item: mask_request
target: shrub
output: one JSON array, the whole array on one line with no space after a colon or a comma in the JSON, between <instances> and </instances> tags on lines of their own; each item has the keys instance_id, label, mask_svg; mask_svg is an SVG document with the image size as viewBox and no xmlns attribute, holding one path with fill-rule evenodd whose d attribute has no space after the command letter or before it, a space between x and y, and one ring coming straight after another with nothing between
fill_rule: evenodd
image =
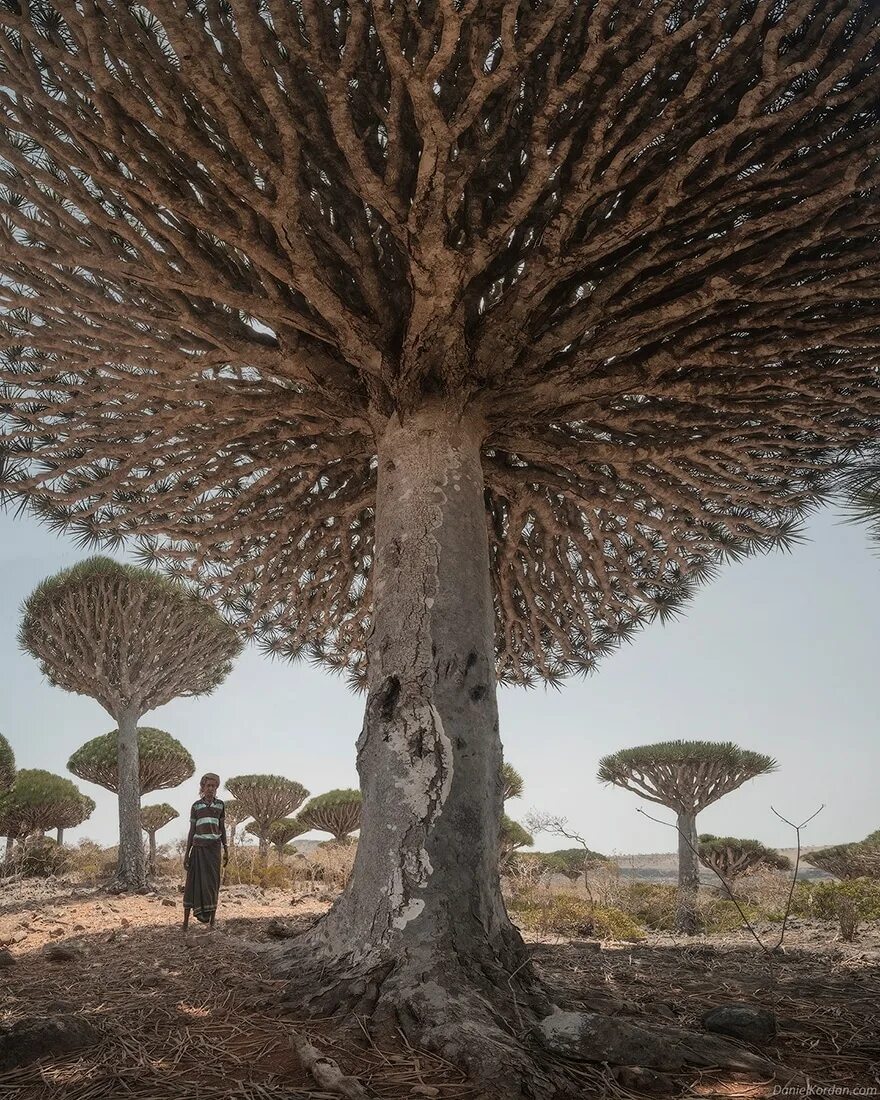
<instances>
[{"instance_id":1,"label":"shrub","mask_svg":"<svg viewBox=\"0 0 880 1100\"><path fill-rule=\"evenodd\" d=\"M294 884L294 870L283 862L267 865L256 846L236 846L230 857L229 862L224 872L224 884L250 885L266 888L277 888L286 889Z\"/></svg>"},{"instance_id":2,"label":"shrub","mask_svg":"<svg viewBox=\"0 0 880 1100\"><path fill-rule=\"evenodd\" d=\"M511 903L511 908L521 928L543 935L554 935L572 938L583 937L636 941L644 938L645 931L625 913L617 908L596 905L570 894L559 894L548 896L520 896Z\"/></svg>"},{"instance_id":3,"label":"shrub","mask_svg":"<svg viewBox=\"0 0 880 1100\"><path fill-rule=\"evenodd\" d=\"M352 870L357 849L357 843L350 841L343 843L331 841L320 844L306 859L306 870L310 878L319 879L330 888L341 890L345 887Z\"/></svg>"},{"instance_id":4,"label":"shrub","mask_svg":"<svg viewBox=\"0 0 880 1100\"><path fill-rule=\"evenodd\" d=\"M16 846L10 860L4 862L0 870L0 875L20 874L25 877L46 878L53 877L67 872L70 868L69 854L64 847L48 837L30 839Z\"/></svg>"},{"instance_id":5,"label":"shrub","mask_svg":"<svg viewBox=\"0 0 880 1100\"><path fill-rule=\"evenodd\" d=\"M798 882L791 910L795 915L827 920L840 921L841 907L848 908L851 903L856 920L864 921L880 920L880 882L865 877L840 881Z\"/></svg>"}]
</instances>

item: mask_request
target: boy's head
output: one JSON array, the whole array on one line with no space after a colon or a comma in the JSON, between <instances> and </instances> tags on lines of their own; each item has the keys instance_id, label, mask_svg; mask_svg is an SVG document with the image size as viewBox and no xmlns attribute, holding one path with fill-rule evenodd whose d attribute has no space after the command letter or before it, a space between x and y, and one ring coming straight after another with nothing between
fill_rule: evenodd
<instances>
[{"instance_id":1,"label":"boy's head","mask_svg":"<svg viewBox=\"0 0 880 1100\"><path fill-rule=\"evenodd\" d=\"M211 799L215 796L220 784L219 776L215 773L207 773L200 779L200 792L202 796Z\"/></svg>"}]
</instances>

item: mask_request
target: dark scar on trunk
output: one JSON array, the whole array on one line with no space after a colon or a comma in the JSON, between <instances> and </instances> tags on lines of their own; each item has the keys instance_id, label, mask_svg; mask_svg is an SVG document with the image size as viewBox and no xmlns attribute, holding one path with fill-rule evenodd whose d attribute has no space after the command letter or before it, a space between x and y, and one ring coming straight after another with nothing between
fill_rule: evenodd
<instances>
[{"instance_id":1,"label":"dark scar on trunk","mask_svg":"<svg viewBox=\"0 0 880 1100\"><path fill-rule=\"evenodd\" d=\"M468 654L465 665L464 672L466 676L476 664L478 659L477 654L473 649Z\"/></svg>"},{"instance_id":2,"label":"dark scar on trunk","mask_svg":"<svg viewBox=\"0 0 880 1100\"><path fill-rule=\"evenodd\" d=\"M388 676L376 693L375 705L381 720L387 722L393 718L400 691L400 682L397 676Z\"/></svg>"},{"instance_id":3,"label":"dark scar on trunk","mask_svg":"<svg viewBox=\"0 0 880 1100\"><path fill-rule=\"evenodd\" d=\"M485 697L487 690L486 685L483 684L479 684L472 688L469 694L472 701L477 702Z\"/></svg>"}]
</instances>

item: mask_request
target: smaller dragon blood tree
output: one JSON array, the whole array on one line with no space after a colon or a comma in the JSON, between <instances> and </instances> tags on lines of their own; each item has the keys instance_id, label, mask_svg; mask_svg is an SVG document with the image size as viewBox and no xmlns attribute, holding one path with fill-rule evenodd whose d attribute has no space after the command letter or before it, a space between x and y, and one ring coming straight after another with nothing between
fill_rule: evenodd
<instances>
[{"instance_id":1,"label":"smaller dragon blood tree","mask_svg":"<svg viewBox=\"0 0 880 1100\"><path fill-rule=\"evenodd\" d=\"M78 825L94 810L94 803L83 795L72 781L43 769L22 769L17 772L13 786L0 800L0 829L8 838L23 839L33 834L41 836L49 829L65 827L64 823L75 817L79 817Z\"/></svg>"},{"instance_id":2,"label":"smaller dragon blood tree","mask_svg":"<svg viewBox=\"0 0 880 1100\"><path fill-rule=\"evenodd\" d=\"M316 830L331 834L335 841L341 843L349 839L350 834L360 828L361 820L362 797L360 791L355 789L334 789L311 799L299 814L298 819L310 830Z\"/></svg>"},{"instance_id":3,"label":"smaller dragon blood tree","mask_svg":"<svg viewBox=\"0 0 880 1100\"><path fill-rule=\"evenodd\" d=\"M179 817L178 811L168 803L160 803L142 807L140 813L141 828L148 834L149 842L148 864L151 874L155 868L156 850L156 833L163 828L173 820Z\"/></svg>"},{"instance_id":4,"label":"smaller dragon blood tree","mask_svg":"<svg viewBox=\"0 0 880 1100\"><path fill-rule=\"evenodd\" d=\"M601 782L615 784L674 811L677 815L679 876L676 926L679 931L692 935L697 929L697 897L699 886L699 842L696 827L696 815L708 806L754 777L774 771L778 766L770 756L742 749L733 743L678 740L622 750L600 760L598 777Z\"/></svg>"},{"instance_id":5,"label":"smaller dragon blood tree","mask_svg":"<svg viewBox=\"0 0 880 1100\"><path fill-rule=\"evenodd\" d=\"M814 867L842 880L854 879L863 877L880 878L880 830L876 830L861 841L819 849L805 854L803 859Z\"/></svg>"},{"instance_id":6,"label":"smaller dragon blood tree","mask_svg":"<svg viewBox=\"0 0 880 1100\"><path fill-rule=\"evenodd\" d=\"M288 817L271 823L268 836L269 842L276 850L279 862L283 859L285 846L291 841L309 830L309 827L303 824L299 817ZM245 826L245 830L252 835L259 837L255 821Z\"/></svg>"},{"instance_id":7,"label":"smaller dragon blood tree","mask_svg":"<svg viewBox=\"0 0 880 1100\"><path fill-rule=\"evenodd\" d=\"M151 727L138 727L136 731L138 754L138 794L142 796L157 790L177 787L194 774L195 766L192 756L185 747L168 732ZM115 729L87 742L72 754L67 764L68 770L80 778L102 787L113 793L119 794L119 779L118 758L119 730Z\"/></svg>"},{"instance_id":8,"label":"smaller dragon blood tree","mask_svg":"<svg viewBox=\"0 0 880 1100\"><path fill-rule=\"evenodd\" d=\"M18 644L39 661L42 672L53 685L94 698L118 724L116 783L119 813L119 856L116 877L110 889L143 889L147 883L140 823L140 780L138 722L144 714L177 698L209 694L226 678L242 645L237 633L215 609L183 584L147 569L121 563L96 555L43 581L25 601Z\"/></svg>"},{"instance_id":9,"label":"smaller dragon blood tree","mask_svg":"<svg viewBox=\"0 0 880 1100\"><path fill-rule=\"evenodd\" d=\"M15 757L12 749L6 738L0 733L0 795L4 794L12 787L16 774Z\"/></svg>"},{"instance_id":10,"label":"smaller dragon blood tree","mask_svg":"<svg viewBox=\"0 0 880 1100\"><path fill-rule=\"evenodd\" d=\"M81 794L77 802L70 800L65 811L60 811L52 826L57 829L56 838L58 845L63 844L64 833L65 829L75 828L84 823L92 814L96 807L96 802L87 795Z\"/></svg>"},{"instance_id":11,"label":"smaller dragon blood tree","mask_svg":"<svg viewBox=\"0 0 880 1100\"><path fill-rule=\"evenodd\" d=\"M510 763L504 763L502 767L503 795L503 801L513 798L521 797L524 789L524 782L520 773Z\"/></svg>"},{"instance_id":12,"label":"smaller dragon blood tree","mask_svg":"<svg viewBox=\"0 0 880 1100\"><path fill-rule=\"evenodd\" d=\"M760 868L783 870L791 870L791 860L774 849L765 846L757 840L731 837L718 837L711 834L701 834L699 838L698 853L700 862L707 868L715 872L728 887L736 880Z\"/></svg>"},{"instance_id":13,"label":"smaller dragon blood tree","mask_svg":"<svg viewBox=\"0 0 880 1100\"><path fill-rule=\"evenodd\" d=\"M510 864L512 858L517 851L524 847L530 847L534 842L532 835L521 825L505 814L501 820L499 843L500 852L499 863L502 868L507 868Z\"/></svg>"},{"instance_id":14,"label":"smaller dragon blood tree","mask_svg":"<svg viewBox=\"0 0 880 1100\"><path fill-rule=\"evenodd\" d=\"M232 793L246 815L255 819L246 829L259 838L259 854L263 860L267 859L273 823L288 817L298 809L309 795L308 790L296 781L278 775L259 774L231 777L226 783L227 789Z\"/></svg>"},{"instance_id":15,"label":"smaller dragon blood tree","mask_svg":"<svg viewBox=\"0 0 880 1100\"><path fill-rule=\"evenodd\" d=\"M224 814L227 830L227 839L229 850L235 848L236 836L237 827L250 816L235 798L224 801Z\"/></svg>"}]
</instances>

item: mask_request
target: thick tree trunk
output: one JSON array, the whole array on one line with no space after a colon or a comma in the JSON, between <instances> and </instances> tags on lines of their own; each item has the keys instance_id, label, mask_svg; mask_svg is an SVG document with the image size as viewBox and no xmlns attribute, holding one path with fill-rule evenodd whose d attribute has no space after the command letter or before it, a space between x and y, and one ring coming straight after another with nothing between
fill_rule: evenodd
<instances>
[{"instance_id":1,"label":"thick tree trunk","mask_svg":"<svg viewBox=\"0 0 880 1100\"><path fill-rule=\"evenodd\" d=\"M148 859L148 865L149 873L154 873L156 856L156 830L149 830L148 835L149 850Z\"/></svg>"},{"instance_id":2,"label":"thick tree trunk","mask_svg":"<svg viewBox=\"0 0 880 1100\"><path fill-rule=\"evenodd\" d=\"M533 985L522 940L511 924L501 899L498 869L502 792L501 753L495 692L493 614L478 426L449 420L437 406L391 422L380 442L373 583L374 620L369 649L369 688L364 725L357 747L364 810L353 873L343 896L307 938L314 959L333 960L351 972L383 974L365 995L375 1020L385 1010L392 1028L422 1020L420 1040L436 1047L450 1044L467 1001L503 1002L512 1013L515 993L507 978L518 971L524 988ZM342 990L329 990L324 1010L342 1006Z\"/></svg>"},{"instance_id":3,"label":"thick tree trunk","mask_svg":"<svg viewBox=\"0 0 880 1100\"><path fill-rule=\"evenodd\" d=\"M56 840L59 845L63 844L64 829L58 826L56 834Z\"/></svg>"},{"instance_id":4,"label":"thick tree trunk","mask_svg":"<svg viewBox=\"0 0 880 1100\"><path fill-rule=\"evenodd\" d=\"M261 862L268 863L270 843L267 837L260 836L258 839L258 856Z\"/></svg>"},{"instance_id":5,"label":"thick tree trunk","mask_svg":"<svg viewBox=\"0 0 880 1100\"><path fill-rule=\"evenodd\" d=\"M147 879L140 819L140 784L137 730L138 715L128 712L118 719L119 736L118 743L118 799L119 821L119 850L117 870L112 887L116 889L139 890L145 888Z\"/></svg>"},{"instance_id":6,"label":"thick tree trunk","mask_svg":"<svg viewBox=\"0 0 880 1100\"><path fill-rule=\"evenodd\" d=\"M691 811L680 811L677 818L678 838L678 884L676 929L691 936L698 930L697 900L700 880L698 850L698 837L696 829L696 814Z\"/></svg>"}]
</instances>

